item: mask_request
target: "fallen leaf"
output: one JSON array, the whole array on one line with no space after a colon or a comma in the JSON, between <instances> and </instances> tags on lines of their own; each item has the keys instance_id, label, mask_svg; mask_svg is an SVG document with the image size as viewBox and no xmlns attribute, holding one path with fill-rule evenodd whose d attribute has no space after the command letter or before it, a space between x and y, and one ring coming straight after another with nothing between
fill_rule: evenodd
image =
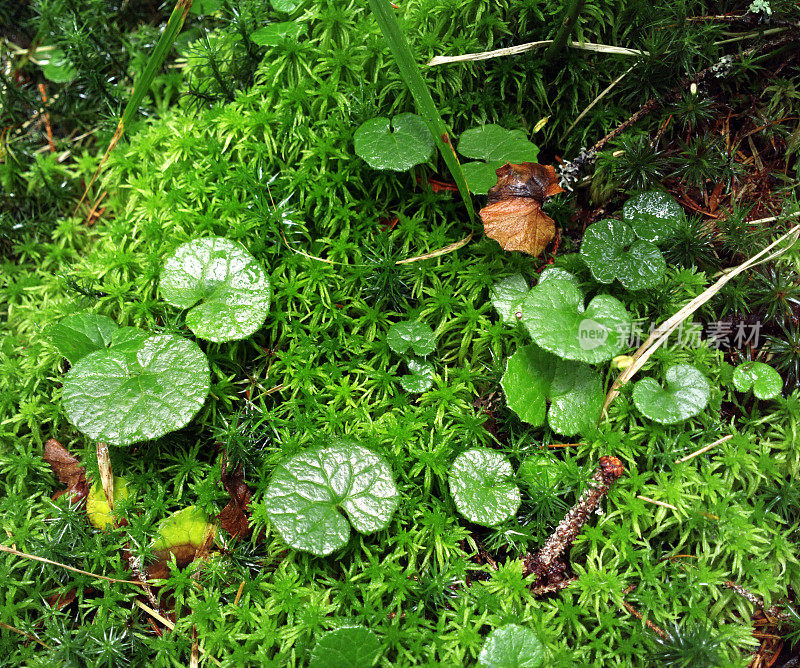
<instances>
[{"instance_id":1,"label":"fallen leaf","mask_svg":"<svg viewBox=\"0 0 800 668\"><path fill-rule=\"evenodd\" d=\"M73 502L79 502L87 496L89 488L86 478L86 470L74 456L55 439L49 439L44 445L43 459L51 466L59 481L63 484L67 485L66 489L58 491L52 498L56 499L65 494L69 494Z\"/></svg>"},{"instance_id":2,"label":"fallen leaf","mask_svg":"<svg viewBox=\"0 0 800 668\"><path fill-rule=\"evenodd\" d=\"M225 456L222 461L221 482L230 496L230 501L220 513L217 519L221 527L234 537L244 537L249 533L248 508L252 494L244 481L244 470L241 464L237 465L233 470L229 470L227 464L227 457Z\"/></svg>"},{"instance_id":3,"label":"fallen leaf","mask_svg":"<svg viewBox=\"0 0 800 668\"><path fill-rule=\"evenodd\" d=\"M555 236L555 226L553 220L543 212L542 205L545 198L563 192L552 166L526 162L519 164L507 164L497 169L498 183L488 193L487 206L479 211L486 235L499 243L504 250L521 251L537 257Z\"/></svg>"}]
</instances>

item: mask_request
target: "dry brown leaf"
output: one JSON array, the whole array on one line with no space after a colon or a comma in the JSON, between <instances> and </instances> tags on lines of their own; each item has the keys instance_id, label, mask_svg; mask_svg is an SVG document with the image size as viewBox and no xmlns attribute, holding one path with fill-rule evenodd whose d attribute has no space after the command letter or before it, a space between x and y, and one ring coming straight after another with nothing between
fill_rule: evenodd
<instances>
[{"instance_id":1,"label":"dry brown leaf","mask_svg":"<svg viewBox=\"0 0 800 668\"><path fill-rule=\"evenodd\" d=\"M487 236L498 241L504 250L524 252L533 256L539 256L555 236L555 226L553 220L543 212L542 207L545 198L563 192L558 182L554 167L535 163L509 164L497 169L498 183L488 193L487 206L479 211L484 224L484 230Z\"/></svg>"},{"instance_id":2,"label":"dry brown leaf","mask_svg":"<svg viewBox=\"0 0 800 668\"><path fill-rule=\"evenodd\" d=\"M86 478L86 470L74 456L55 439L50 439L44 443L43 459L51 466L59 481L63 484L67 485L66 489L58 491L53 498L57 498L64 494L69 494L73 502L79 502L87 496L89 488Z\"/></svg>"},{"instance_id":3,"label":"dry brown leaf","mask_svg":"<svg viewBox=\"0 0 800 668\"><path fill-rule=\"evenodd\" d=\"M244 481L244 470L241 464L237 465L233 470L229 470L227 464L227 456L224 456L222 461L221 480L223 485L230 496L230 501L220 513L217 519L221 527L234 537L244 537L249 533L248 508L252 494Z\"/></svg>"}]
</instances>

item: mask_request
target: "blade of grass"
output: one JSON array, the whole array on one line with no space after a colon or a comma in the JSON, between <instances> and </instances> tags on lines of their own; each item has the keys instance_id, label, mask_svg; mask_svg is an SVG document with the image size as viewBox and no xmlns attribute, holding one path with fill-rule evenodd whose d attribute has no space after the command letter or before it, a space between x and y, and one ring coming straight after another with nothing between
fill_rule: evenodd
<instances>
[{"instance_id":1,"label":"blade of grass","mask_svg":"<svg viewBox=\"0 0 800 668\"><path fill-rule=\"evenodd\" d=\"M95 172L85 190L75 210L75 215L101 171L108 157L119 141L137 111L142 100L150 88L157 72L166 58L183 26L185 20L192 5L193 0L178 0L170 16L164 31L159 39L153 52L150 56L144 70L136 83L111 140Z\"/></svg>"},{"instance_id":2,"label":"blade of grass","mask_svg":"<svg viewBox=\"0 0 800 668\"><path fill-rule=\"evenodd\" d=\"M474 222L475 214L471 198L464 174L452 145L447 128L431 96L430 91L421 74L419 66L393 12L393 8L389 0L369 0L370 7L396 62L401 75L411 92L421 116L425 121L448 168L456 184L467 209L471 222Z\"/></svg>"}]
</instances>

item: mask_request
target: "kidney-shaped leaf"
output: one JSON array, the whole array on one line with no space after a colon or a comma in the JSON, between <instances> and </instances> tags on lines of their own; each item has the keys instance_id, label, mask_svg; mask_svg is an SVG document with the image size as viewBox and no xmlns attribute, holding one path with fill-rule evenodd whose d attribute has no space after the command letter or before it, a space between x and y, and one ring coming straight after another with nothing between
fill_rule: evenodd
<instances>
[{"instance_id":1,"label":"kidney-shaped leaf","mask_svg":"<svg viewBox=\"0 0 800 668\"><path fill-rule=\"evenodd\" d=\"M587 228L580 249L580 253L595 279L603 283L611 283L616 277L627 290L638 290L652 287L660 281L666 270L666 263L659 249L653 244L647 241L637 240L632 229L624 222L612 219L606 219L593 224Z\"/></svg>"},{"instance_id":2,"label":"kidney-shaped leaf","mask_svg":"<svg viewBox=\"0 0 800 668\"><path fill-rule=\"evenodd\" d=\"M710 387L707 379L700 371L691 365L679 364L669 368L665 375L665 384L663 388L654 378L645 378L637 382L633 391L633 401L640 412L651 420L664 424L674 424L695 416L705 408L710 398Z\"/></svg>"},{"instance_id":3,"label":"kidney-shaped leaf","mask_svg":"<svg viewBox=\"0 0 800 668\"><path fill-rule=\"evenodd\" d=\"M394 117L391 124L394 131L390 131L389 120L382 117L371 119L365 122L354 132L354 146L356 154L363 159L374 169L388 169L396 171L406 171L415 165L427 161L431 156L434 146L434 141L423 119L412 113L403 113Z\"/></svg>"},{"instance_id":4,"label":"kidney-shaped leaf","mask_svg":"<svg viewBox=\"0 0 800 668\"><path fill-rule=\"evenodd\" d=\"M521 274L516 274L503 279L494 285L491 291L491 300L502 321L511 324L516 324L519 319L516 314L521 314L521 303L529 289L527 283Z\"/></svg>"},{"instance_id":5,"label":"kidney-shaped leaf","mask_svg":"<svg viewBox=\"0 0 800 668\"><path fill-rule=\"evenodd\" d=\"M433 366L429 362L412 357L408 359L407 364L410 373L401 377L400 382L403 388L407 391L413 393L422 393L429 389L433 383Z\"/></svg>"},{"instance_id":6,"label":"kidney-shaped leaf","mask_svg":"<svg viewBox=\"0 0 800 668\"><path fill-rule=\"evenodd\" d=\"M680 225L682 214L682 209L675 199L665 192L661 191L645 191L629 199L623 207L623 220L628 223L639 238L651 242L658 242L670 236Z\"/></svg>"},{"instance_id":7,"label":"kidney-shaped leaf","mask_svg":"<svg viewBox=\"0 0 800 668\"><path fill-rule=\"evenodd\" d=\"M521 501L520 492L513 479L513 472L510 462L500 453L488 448L474 448L459 455L453 462L449 475L449 486L458 510L470 521L487 526L494 526L513 516L519 507Z\"/></svg>"},{"instance_id":8,"label":"kidney-shaped leaf","mask_svg":"<svg viewBox=\"0 0 800 668\"><path fill-rule=\"evenodd\" d=\"M567 436L586 431L599 420L603 401L602 382L599 374L585 364L560 359L532 344L519 349L509 358L506 371L501 381L509 407L523 420L538 427L544 420L547 399L551 402L548 414L548 421L552 429L558 433Z\"/></svg>"},{"instance_id":9,"label":"kidney-shaped leaf","mask_svg":"<svg viewBox=\"0 0 800 668\"><path fill-rule=\"evenodd\" d=\"M387 342L392 350L399 354L403 354L411 349L416 355L425 356L434 351L435 341L433 330L425 323L410 321L400 321L391 325L387 335Z\"/></svg>"},{"instance_id":10,"label":"kidney-shaped leaf","mask_svg":"<svg viewBox=\"0 0 800 668\"><path fill-rule=\"evenodd\" d=\"M571 282L557 278L536 286L530 290L522 305L523 321L535 342L541 347L565 359L596 363L611 359L625 347L631 324L630 316L620 301L608 295L599 295L593 298L584 310L584 294Z\"/></svg>"},{"instance_id":11,"label":"kidney-shaped leaf","mask_svg":"<svg viewBox=\"0 0 800 668\"><path fill-rule=\"evenodd\" d=\"M68 316L47 328L47 335L61 355L74 365L81 358L93 352L107 348L112 342L112 337L119 327L112 319L105 316L88 313L81 313Z\"/></svg>"},{"instance_id":12,"label":"kidney-shaped leaf","mask_svg":"<svg viewBox=\"0 0 800 668\"><path fill-rule=\"evenodd\" d=\"M746 392L752 387L754 395L760 399L773 399L780 395L783 387L783 382L779 373L772 367L761 362L751 361L738 365L733 373L733 382L737 390L741 392Z\"/></svg>"},{"instance_id":13,"label":"kidney-shaped leaf","mask_svg":"<svg viewBox=\"0 0 800 668\"><path fill-rule=\"evenodd\" d=\"M560 267L552 266L547 266L541 273L536 285L540 285L548 281L555 280L565 280L572 283L579 288L580 286L580 282L577 277L572 274L568 271Z\"/></svg>"},{"instance_id":14,"label":"kidney-shaped leaf","mask_svg":"<svg viewBox=\"0 0 800 668\"><path fill-rule=\"evenodd\" d=\"M371 668L377 660L381 651L380 642L375 634L364 626L356 625L345 625L323 634L317 642L311 656L308 668Z\"/></svg>"},{"instance_id":15,"label":"kidney-shaped leaf","mask_svg":"<svg viewBox=\"0 0 800 668\"><path fill-rule=\"evenodd\" d=\"M221 237L212 237L195 240L180 246L167 261L161 275L159 288L167 302L176 307L191 308L186 317L187 326L198 337L217 342L246 338L261 327L269 309L270 285L262 267L240 244Z\"/></svg>"},{"instance_id":16,"label":"kidney-shaped leaf","mask_svg":"<svg viewBox=\"0 0 800 668\"><path fill-rule=\"evenodd\" d=\"M538 636L534 631L515 624L509 624L490 632L479 655L479 665L485 668L537 668L544 663L544 648Z\"/></svg>"},{"instance_id":17,"label":"kidney-shaped leaf","mask_svg":"<svg viewBox=\"0 0 800 668\"><path fill-rule=\"evenodd\" d=\"M524 132L519 130L507 130L495 124L490 124L468 130L461 135L458 146L458 152L467 157L484 161L467 163L462 166L470 191L476 194L485 194L499 182L496 170L507 163L519 164L525 162L536 162L539 151L538 147L528 140Z\"/></svg>"},{"instance_id":18,"label":"kidney-shaped leaf","mask_svg":"<svg viewBox=\"0 0 800 668\"><path fill-rule=\"evenodd\" d=\"M398 504L398 494L390 467L382 458L365 448L351 442L341 441L301 453L276 468L265 496L268 515L283 538L291 547L324 556L344 546L350 535L349 522L360 533L367 534L386 528Z\"/></svg>"},{"instance_id":19,"label":"kidney-shaped leaf","mask_svg":"<svg viewBox=\"0 0 800 668\"><path fill-rule=\"evenodd\" d=\"M203 405L210 387L210 371L206 357L194 342L173 335L155 335L147 338L136 346L98 350L80 359L64 377L62 396L68 419L82 432L96 440L118 445L125 445L158 437L185 426Z\"/></svg>"}]
</instances>

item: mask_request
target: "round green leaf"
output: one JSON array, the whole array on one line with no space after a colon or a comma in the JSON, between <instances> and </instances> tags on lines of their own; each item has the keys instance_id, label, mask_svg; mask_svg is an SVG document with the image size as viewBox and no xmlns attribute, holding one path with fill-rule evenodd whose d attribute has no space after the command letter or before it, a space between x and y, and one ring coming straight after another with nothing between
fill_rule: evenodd
<instances>
[{"instance_id":1,"label":"round green leaf","mask_svg":"<svg viewBox=\"0 0 800 668\"><path fill-rule=\"evenodd\" d=\"M250 37L254 43L263 46L268 46L281 44L285 40L296 41L303 30L303 24L291 21L270 24L259 29L252 33Z\"/></svg>"},{"instance_id":2,"label":"round green leaf","mask_svg":"<svg viewBox=\"0 0 800 668\"><path fill-rule=\"evenodd\" d=\"M511 324L516 324L519 320L516 314L521 312L521 303L529 289L527 283L521 274L516 274L503 279L494 285L491 292L491 300L502 321Z\"/></svg>"},{"instance_id":3,"label":"round green leaf","mask_svg":"<svg viewBox=\"0 0 800 668\"><path fill-rule=\"evenodd\" d=\"M599 295L593 298L584 310L584 296L573 283L562 279L547 281L531 289L522 304L523 321L535 342L541 347L565 359L596 363L611 359L625 347L631 324L630 316L620 301L608 295Z\"/></svg>"},{"instance_id":4,"label":"round green leaf","mask_svg":"<svg viewBox=\"0 0 800 668\"><path fill-rule=\"evenodd\" d=\"M210 387L210 371L206 357L194 342L173 335L157 335L146 338L138 347L105 349L93 352L79 360L64 377L62 396L68 419L82 432L95 440L117 445L125 445L158 437L185 426L203 405Z\"/></svg>"},{"instance_id":5,"label":"round green leaf","mask_svg":"<svg viewBox=\"0 0 800 668\"><path fill-rule=\"evenodd\" d=\"M282 537L293 548L324 556L344 546L349 538L350 531L347 517L357 531L367 534L386 528L398 504L398 494L390 467L382 458L363 447L349 441L340 441L333 444L300 453L276 468L265 496L267 513Z\"/></svg>"},{"instance_id":6,"label":"round green leaf","mask_svg":"<svg viewBox=\"0 0 800 668\"><path fill-rule=\"evenodd\" d=\"M537 285L540 285L551 280L565 280L573 283L576 287L580 288L580 282L577 277L561 267L552 266L548 266L540 273Z\"/></svg>"},{"instance_id":7,"label":"round green leaf","mask_svg":"<svg viewBox=\"0 0 800 668\"><path fill-rule=\"evenodd\" d=\"M663 389L654 378L645 378L637 382L633 391L633 401L642 414L652 420L664 424L671 424L680 422L699 414L706 406L710 397L710 387L707 379L701 372L691 365L681 364L670 367L665 374L665 385Z\"/></svg>"},{"instance_id":8,"label":"round green leaf","mask_svg":"<svg viewBox=\"0 0 800 668\"><path fill-rule=\"evenodd\" d=\"M640 239L651 242L661 241L668 237L679 227L683 213L678 202L667 193L662 191L645 191L629 199L623 207L623 219Z\"/></svg>"},{"instance_id":9,"label":"round green leaf","mask_svg":"<svg viewBox=\"0 0 800 668\"><path fill-rule=\"evenodd\" d=\"M484 195L488 193L491 188L497 185L498 177L495 171L504 165L506 161L499 161L487 163L485 162L476 161L472 162L462 163L461 167L470 192L479 195Z\"/></svg>"},{"instance_id":10,"label":"round green leaf","mask_svg":"<svg viewBox=\"0 0 800 668\"><path fill-rule=\"evenodd\" d=\"M393 117L392 126L394 132L390 132L388 119L380 117L365 121L354 133L354 145L356 154L363 159L374 169L388 169L396 171L406 171L415 165L427 161L431 155L435 144L423 119L412 113L403 113Z\"/></svg>"},{"instance_id":11,"label":"round green leaf","mask_svg":"<svg viewBox=\"0 0 800 668\"><path fill-rule=\"evenodd\" d=\"M783 386L783 382L779 373L772 367L761 362L751 361L738 365L733 373L733 384L739 392L746 392L752 387L754 395L760 399L773 399L780 396Z\"/></svg>"},{"instance_id":12,"label":"round green leaf","mask_svg":"<svg viewBox=\"0 0 800 668\"><path fill-rule=\"evenodd\" d=\"M526 134L520 130L507 130L495 124L488 124L465 131L461 136L458 145L458 152L469 158L483 160L487 162L494 162L519 164L525 162L537 162L539 150L537 146L528 140Z\"/></svg>"},{"instance_id":13,"label":"round green leaf","mask_svg":"<svg viewBox=\"0 0 800 668\"><path fill-rule=\"evenodd\" d=\"M489 448L476 448L467 451L458 456L453 463L449 475L449 486L459 512L472 522L487 526L494 526L513 516L519 507L521 499L519 490L513 480L513 470L507 459L501 454Z\"/></svg>"},{"instance_id":14,"label":"round green leaf","mask_svg":"<svg viewBox=\"0 0 800 668\"><path fill-rule=\"evenodd\" d=\"M429 389L433 383L433 366L428 362L414 358L409 358L407 364L410 374L404 376L400 378L401 386L407 391L413 393L422 393Z\"/></svg>"},{"instance_id":15,"label":"round green leaf","mask_svg":"<svg viewBox=\"0 0 800 668\"><path fill-rule=\"evenodd\" d=\"M300 6L302 0L271 0L271 4L273 8L277 11L287 13L291 13Z\"/></svg>"},{"instance_id":16,"label":"round green leaf","mask_svg":"<svg viewBox=\"0 0 800 668\"><path fill-rule=\"evenodd\" d=\"M387 335L387 342L392 350L399 354L405 354L410 348L416 355L425 356L434 351L435 341L433 330L425 323L409 321L401 321L391 325Z\"/></svg>"},{"instance_id":17,"label":"round green leaf","mask_svg":"<svg viewBox=\"0 0 800 668\"><path fill-rule=\"evenodd\" d=\"M380 656L381 650L380 642L375 634L371 630L359 625L341 627L323 634L316 644L311 656L309 668L371 668Z\"/></svg>"},{"instance_id":18,"label":"round green leaf","mask_svg":"<svg viewBox=\"0 0 800 668\"><path fill-rule=\"evenodd\" d=\"M47 63L42 66L42 72L47 79L55 83L68 83L74 80L77 76L77 71L61 49L56 48L50 51L49 59Z\"/></svg>"},{"instance_id":19,"label":"round green leaf","mask_svg":"<svg viewBox=\"0 0 800 668\"><path fill-rule=\"evenodd\" d=\"M587 227L580 249L580 253L595 279L603 283L611 283L616 277L626 289L635 290L653 287L660 281L666 270L666 263L661 253L655 245L647 241L637 240L631 228L624 222L607 218Z\"/></svg>"},{"instance_id":20,"label":"round green leaf","mask_svg":"<svg viewBox=\"0 0 800 668\"><path fill-rule=\"evenodd\" d=\"M551 402L548 414L548 421L552 429L558 433L567 436L586 431L599 420L603 401L602 382L599 374L585 364L560 359L532 344L519 349L509 358L506 371L501 381L509 406L523 420L538 427L544 421L546 400Z\"/></svg>"},{"instance_id":21,"label":"round green leaf","mask_svg":"<svg viewBox=\"0 0 800 668\"><path fill-rule=\"evenodd\" d=\"M537 668L544 663L544 650L543 645L534 631L515 624L509 624L491 632L485 642L479 656L479 665L488 668Z\"/></svg>"},{"instance_id":22,"label":"round green leaf","mask_svg":"<svg viewBox=\"0 0 800 668\"><path fill-rule=\"evenodd\" d=\"M179 308L191 308L186 317L187 326L198 337L212 341L221 342L245 338L259 329L263 324L269 309L270 285L262 267L240 244L220 237L212 237L195 240L180 246L167 261L162 272L159 287L166 301Z\"/></svg>"},{"instance_id":23,"label":"round green leaf","mask_svg":"<svg viewBox=\"0 0 800 668\"><path fill-rule=\"evenodd\" d=\"M73 365L80 359L93 352L107 348L111 344L113 336L119 326L110 318L100 315L88 313L81 313L68 316L48 328L46 334L59 352L64 357Z\"/></svg>"}]
</instances>

